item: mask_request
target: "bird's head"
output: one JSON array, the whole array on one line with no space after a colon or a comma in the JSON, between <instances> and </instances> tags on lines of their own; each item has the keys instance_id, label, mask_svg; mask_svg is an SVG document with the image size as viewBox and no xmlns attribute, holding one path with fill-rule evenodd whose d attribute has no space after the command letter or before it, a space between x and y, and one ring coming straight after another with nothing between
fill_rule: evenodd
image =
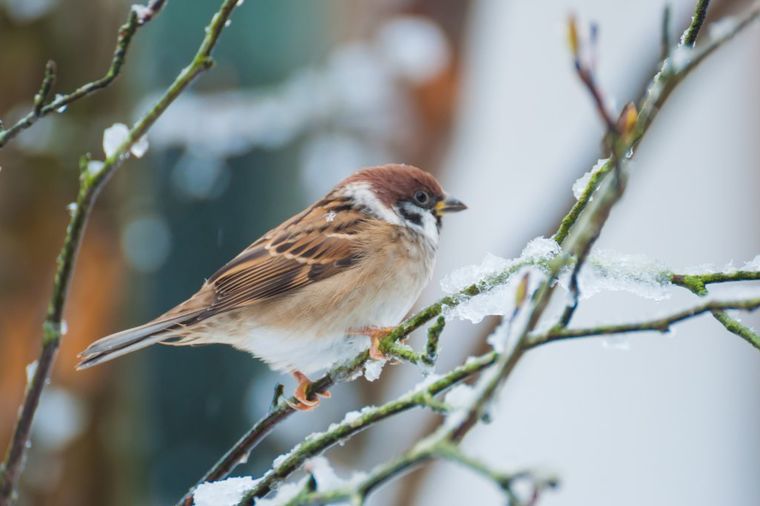
<instances>
[{"instance_id":1,"label":"bird's head","mask_svg":"<svg viewBox=\"0 0 760 506\"><path fill-rule=\"evenodd\" d=\"M370 215L395 225L402 226L421 234L436 243L444 214L463 210L467 208L461 201L448 195L434 177L421 169L409 165L397 164L389 164L361 170L344 180L338 187L343 195L351 199L354 205L362 208Z\"/></svg>"}]
</instances>

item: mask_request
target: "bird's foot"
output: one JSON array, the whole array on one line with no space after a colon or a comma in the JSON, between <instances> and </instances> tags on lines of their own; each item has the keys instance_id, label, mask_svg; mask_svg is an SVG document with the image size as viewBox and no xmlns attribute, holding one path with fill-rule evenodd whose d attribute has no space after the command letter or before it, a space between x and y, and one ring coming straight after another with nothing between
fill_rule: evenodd
<instances>
[{"instance_id":1,"label":"bird's foot","mask_svg":"<svg viewBox=\"0 0 760 506\"><path fill-rule=\"evenodd\" d=\"M389 359L380 349L380 341L396 328L394 327L386 327L368 326L355 329L349 329L349 335L365 335L370 337L371 343L369 354L370 358L374 360L385 361Z\"/></svg>"},{"instance_id":2,"label":"bird's foot","mask_svg":"<svg viewBox=\"0 0 760 506\"><path fill-rule=\"evenodd\" d=\"M319 396L327 398L331 397L330 391L326 391L316 394L308 392L312 385L312 381L303 373L299 371L294 371L292 374L298 383L293 395L298 402L293 404L289 402L290 406L299 411L307 411L316 408L320 402Z\"/></svg>"}]
</instances>

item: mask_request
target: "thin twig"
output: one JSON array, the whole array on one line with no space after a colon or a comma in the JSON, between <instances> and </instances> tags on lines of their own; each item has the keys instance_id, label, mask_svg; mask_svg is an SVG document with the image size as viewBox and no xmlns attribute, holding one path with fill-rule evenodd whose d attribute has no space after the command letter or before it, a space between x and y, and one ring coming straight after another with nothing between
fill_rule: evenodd
<instances>
[{"instance_id":1,"label":"thin twig","mask_svg":"<svg viewBox=\"0 0 760 506\"><path fill-rule=\"evenodd\" d=\"M212 65L210 54L238 0L225 0L206 28L206 34L192 62L182 70L157 103L132 127L126 140L104 162L99 171L92 173L88 170L87 156L81 161L80 186L75 207L68 225L63 246L58 256L53 291L43 327L42 349L34 375L26 393L0 475L0 506L6 506L14 501L19 477L22 471L31 425L44 386L48 380L63 333L63 313L77 255L89 214L100 191L110 176L129 156L129 152L133 144L142 137L179 94L187 88L194 78ZM128 24L138 22L133 10ZM116 60L119 67L124 54ZM128 39L121 50L125 50ZM161 2L153 2L160 7Z\"/></svg>"},{"instance_id":2,"label":"thin twig","mask_svg":"<svg viewBox=\"0 0 760 506\"><path fill-rule=\"evenodd\" d=\"M707 295L706 285L710 284L743 281L760 280L760 271L739 270L731 272L720 272L697 274L671 274L669 277L671 283L688 289L694 293L701 296Z\"/></svg>"},{"instance_id":3,"label":"thin twig","mask_svg":"<svg viewBox=\"0 0 760 506\"><path fill-rule=\"evenodd\" d=\"M706 17L709 4L709 0L698 0L690 24L681 37L680 44L684 46L691 47L695 45L697 38Z\"/></svg>"},{"instance_id":4,"label":"thin twig","mask_svg":"<svg viewBox=\"0 0 760 506\"><path fill-rule=\"evenodd\" d=\"M35 117L39 117L43 106L49 95L56 78L56 66L54 61L50 60L46 64L42 82L39 90L34 99L34 106L33 113Z\"/></svg>"},{"instance_id":5,"label":"thin twig","mask_svg":"<svg viewBox=\"0 0 760 506\"><path fill-rule=\"evenodd\" d=\"M8 141L18 135L21 131L30 127L39 119L55 111L64 110L69 104L109 86L119 76L129 46L133 36L138 29L153 18L159 13L165 2L164 0L154 0L142 11L145 15L139 16L135 8L131 8L127 21L119 28L116 46L109 67L104 76L96 80L85 84L68 94L57 95L51 102L44 103L49 94L56 69L50 67L52 62L48 62L40 90L47 88L44 93L39 93L34 97L34 109L6 130L0 129L0 149L4 146Z\"/></svg>"},{"instance_id":6,"label":"thin twig","mask_svg":"<svg viewBox=\"0 0 760 506\"><path fill-rule=\"evenodd\" d=\"M476 358L471 359L433 382L428 386L406 394L381 406L363 409L358 418L353 418L340 422L324 432L315 434L299 444L290 451L287 456L262 477L246 495L245 501L265 495L277 484L301 467L307 459L321 453L327 449L361 431L372 424L401 412L420 406L427 406L430 397L435 396L492 364L497 355L492 352Z\"/></svg>"},{"instance_id":7,"label":"thin twig","mask_svg":"<svg viewBox=\"0 0 760 506\"><path fill-rule=\"evenodd\" d=\"M533 348L550 342L585 337L626 333L655 331L664 333L669 331L672 325L705 313L723 312L727 310L753 310L760 307L760 298L738 300L718 301L712 301L680 311L665 317L646 321L632 323L611 325L602 325L588 328L568 329L553 329L546 333L535 336L531 336L526 344L527 348ZM741 336L756 348L760 349L760 340L756 336L749 338Z\"/></svg>"},{"instance_id":8,"label":"thin twig","mask_svg":"<svg viewBox=\"0 0 760 506\"><path fill-rule=\"evenodd\" d=\"M724 310L712 310L711 313L715 319L719 322L730 332L740 337L760 351L760 335L731 316Z\"/></svg>"},{"instance_id":9,"label":"thin twig","mask_svg":"<svg viewBox=\"0 0 760 506\"><path fill-rule=\"evenodd\" d=\"M668 1L663 8L661 31L661 39L660 43L661 47L661 61L665 60L670 56L671 42L671 28L672 6Z\"/></svg>"},{"instance_id":10,"label":"thin twig","mask_svg":"<svg viewBox=\"0 0 760 506\"><path fill-rule=\"evenodd\" d=\"M697 295L704 296L708 294L706 284L750 280L760 280L760 272L748 271L743 270L727 273L711 273L684 275L673 274L670 278L672 282L690 290ZM760 335L731 316L726 311L720 310L713 310L712 314L716 320L722 324L727 330L741 337L755 347L760 349Z\"/></svg>"},{"instance_id":11,"label":"thin twig","mask_svg":"<svg viewBox=\"0 0 760 506\"><path fill-rule=\"evenodd\" d=\"M443 316L439 316L435 323L429 327L427 336L425 353L422 359L425 364L430 367L433 367L437 361L438 353L438 347L440 336L444 329L446 321Z\"/></svg>"}]
</instances>

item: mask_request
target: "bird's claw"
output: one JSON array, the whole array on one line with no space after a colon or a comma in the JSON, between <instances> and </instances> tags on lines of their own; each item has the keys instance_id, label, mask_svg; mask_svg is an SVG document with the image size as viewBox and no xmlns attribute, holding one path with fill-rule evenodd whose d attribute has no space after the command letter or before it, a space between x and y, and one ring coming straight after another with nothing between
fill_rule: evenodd
<instances>
[{"instance_id":1,"label":"bird's claw","mask_svg":"<svg viewBox=\"0 0 760 506\"><path fill-rule=\"evenodd\" d=\"M308 411L314 409L319 405L320 401L319 397L331 398L331 395L329 391L320 392L316 394L309 392L313 382L303 373L299 371L292 372L294 378L299 382L294 392L293 397L297 400L297 404L287 400L288 404L293 408L300 411Z\"/></svg>"}]
</instances>

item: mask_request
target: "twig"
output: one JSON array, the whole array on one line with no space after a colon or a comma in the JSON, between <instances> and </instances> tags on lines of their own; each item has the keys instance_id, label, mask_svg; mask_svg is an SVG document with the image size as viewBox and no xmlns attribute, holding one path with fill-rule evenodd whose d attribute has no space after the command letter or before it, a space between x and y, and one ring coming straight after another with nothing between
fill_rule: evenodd
<instances>
[{"instance_id":1,"label":"twig","mask_svg":"<svg viewBox=\"0 0 760 506\"><path fill-rule=\"evenodd\" d=\"M18 135L21 131L30 127L39 119L55 111L62 110L73 102L109 86L119 75L130 43L135 32L159 13L165 2L164 0L153 0L141 11L144 15L140 16L134 6L130 11L127 21L119 28L116 46L109 68L104 76L96 80L83 85L69 94L58 95L50 102L44 103L50 92L55 74L55 68L52 62L48 62L40 90L34 98L34 109L6 130L0 129L0 149L4 146L8 141Z\"/></svg>"},{"instance_id":2,"label":"twig","mask_svg":"<svg viewBox=\"0 0 760 506\"><path fill-rule=\"evenodd\" d=\"M646 321L632 323L612 325L602 325L588 328L568 329L553 329L546 333L530 337L525 347L532 348L551 342L576 338L625 333L654 331L667 333L672 325L707 312L716 313L721 313L727 310L753 310L760 307L760 298L738 300L718 301L712 301L680 311L665 317ZM760 350L760 338L755 335L748 337L732 331Z\"/></svg>"},{"instance_id":3,"label":"twig","mask_svg":"<svg viewBox=\"0 0 760 506\"><path fill-rule=\"evenodd\" d=\"M429 327L426 343L426 349L425 354L422 358L422 360L428 367L433 367L437 361L438 353L438 345L440 336L444 329L446 321L443 316L439 316L435 323Z\"/></svg>"},{"instance_id":4,"label":"twig","mask_svg":"<svg viewBox=\"0 0 760 506\"><path fill-rule=\"evenodd\" d=\"M364 408L359 417L342 421L324 432L315 434L297 445L281 461L262 477L246 495L243 501L249 501L253 498L265 496L272 488L299 468L309 458L319 454L327 449L361 431L372 424L401 412L417 407L429 405L429 398L442 392L491 365L497 356L494 351L468 361L421 389L407 393L395 400L378 407Z\"/></svg>"},{"instance_id":5,"label":"twig","mask_svg":"<svg viewBox=\"0 0 760 506\"><path fill-rule=\"evenodd\" d=\"M670 279L674 283L688 289L699 296L705 296L708 292L706 285L711 283L730 282L746 280L756 280L760 279L760 272L748 271L737 271L729 273L708 273L697 275L672 275ZM760 336L751 329L732 317L725 310L713 310L712 314L716 320L722 324L727 330L741 337L760 350Z\"/></svg>"},{"instance_id":6,"label":"twig","mask_svg":"<svg viewBox=\"0 0 760 506\"><path fill-rule=\"evenodd\" d=\"M271 412L276 410L282 397L284 393L284 385L280 383L277 383L274 389L269 411Z\"/></svg>"},{"instance_id":7,"label":"twig","mask_svg":"<svg viewBox=\"0 0 760 506\"><path fill-rule=\"evenodd\" d=\"M80 186L74 210L67 228L63 246L58 256L53 291L43 327L42 348L31 383L27 389L14 432L8 448L0 477L0 506L6 506L14 500L18 481L21 474L32 421L44 386L48 380L63 332L63 312L77 254L88 218L98 194L110 176L129 156L130 147L142 137L179 94L201 73L212 65L210 54L217 41L226 21L237 4L237 0L225 0L206 28L206 34L192 62L183 69L155 105L132 127L126 140L103 163L102 167L93 173L88 168L88 157L84 157L80 163ZM125 45L116 51L122 55L114 60L120 67L124 50L134 28L127 30ZM136 14L133 10L127 27L137 22ZM162 2L154 2L159 8Z\"/></svg>"},{"instance_id":8,"label":"twig","mask_svg":"<svg viewBox=\"0 0 760 506\"><path fill-rule=\"evenodd\" d=\"M698 0L690 24L681 37L680 44L689 47L693 47L706 17L709 4L709 0Z\"/></svg>"},{"instance_id":9,"label":"twig","mask_svg":"<svg viewBox=\"0 0 760 506\"><path fill-rule=\"evenodd\" d=\"M605 143L609 152L609 164L613 169L615 188L616 193L615 200L623 193L625 185L625 179L622 166L629 139L637 120L637 114L635 105L629 103L618 115L618 120L614 121L603 99L603 94L595 79L594 74L596 47L595 48L596 30L592 26L590 54L591 62L584 61L580 55L584 53L583 49L577 41L577 30L574 18L570 18L569 32L576 35L571 36L571 49L574 59L575 68L579 78L585 86L595 103L599 116L606 126ZM580 295L579 291L578 278L579 271L598 236L589 237L589 243L577 255L570 277L569 286L570 300L567 304L560 318L559 324L562 328L569 324L578 305ZM605 215L602 220L607 220Z\"/></svg>"},{"instance_id":10,"label":"twig","mask_svg":"<svg viewBox=\"0 0 760 506\"><path fill-rule=\"evenodd\" d=\"M670 3L666 3L663 9L661 29L661 60L664 61L670 56L671 42L671 25L672 7Z\"/></svg>"},{"instance_id":11,"label":"twig","mask_svg":"<svg viewBox=\"0 0 760 506\"><path fill-rule=\"evenodd\" d=\"M256 422L246 434L242 437L191 487L177 504L191 506L194 489L201 483L220 480L228 475L238 464L242 455L248 455L271 431L274 427L291 415L294 411L290 404L297 404L297 399L291 398L291 403L281 402L278 407ZM456 294L445 297L425 308L399 325L382 340L381 350L386 351L390 345L402 339L434 318L439 317L445 307L454 307L470 298L487 291L492 287L504 283L525 264L519 264L478 283L472 284ZM318 393L326 391L338 381L355 377L361 371L370 354L366 350L350 361L332 369L312 384L309 393Z\"/></svg>"},{"instance_id":12,"label":"twig","mask_svg":"<svg viewBox=\"0 0 760 506\"><path fill-rule=\"evenodd\" d=\"M633 148L637 146L664 103L678 84L707 57L739 33L760 16L760 1L756 0L738 19L729 30L722 31L704 44L691 50L687 58L676 68L670 59L665 61L657 74L650 84L645 97L639 110L639 116L633 136L634 137ZM698 30L690 25L689 29L696 34ZM700 20L696 17L692 22Z\"/></svg>"},{"instance_id":13,"label":"twig","mask_svg":"<svg viewBox=\"0 0 760 506\"><path fill-rule=\"evenodd\" d=\"M760 280L760 271L755 271L742 270L731 272L720 272L697 274L671 274L670 279L671 283L688 289L699 296L707 295L706 285L709 284L730 282L754 280Z\"/></svg>"},{"instance_id":14,"label":"twig","mask_svg":"<svg viewBox=\"0 0 760 506\"><path fill-rule=\"evenodd\" d=\"M598 114L605 124L608 132L615 132L617 129L616 123L613 118L608 109L601 90L597 85L594 74L594 70L596 59L596 48L597 30L594 24L590 30L590 42L588 51L584 51L584 47L580 42L576 19L572 15L568 20L569 41L570 49L573 55L574 67L579 78L589 92L592 97L597 110ZM583 57L584 53L588 53L588 61L585 61Z\"/></svg>"},{"instance_id":15,"label":"twig","mask_svg":"<svg viewBox=\"0 0 760 506\"><path fill-rule=\"evenodd\" d=\"M717 310L713 309L711 313L715 319L719 322L730 332L740 337L759 350L760 350L760 335L752 330L752 329L740 323L737 319L733 318L724 310Z\"/></svg>"},{"instance_id":16,"label":"twig","mask_svg":"<svg viewBox=\"0 0 760 506\"><path fill-rule=\"evenodd\" d=\"M680 69L674 70L671 62L667 60L662 63L660 69L652 80L644 96L640 101L638 118L632 135L635 140L632 144L634 148L639 144L673 89L702 61L714 51L738 34L760 15L760 2L755 1L749 9L743 13L731 30L723 32L699 49L695 49L691 57ZM574 204L571 209L563 218L557 231L553 237L558 243L562 244L583 210L588 204L601 181L615 167L611 161L607 161L600 169L593 174L581 196Z\"/></svg>"},{"instance_id":17,"label":"twig","mask_svg":"<svg viewBox=\"0 0 760 506\"><path fill-rule=\"evenodd\" d=\"M39 90L34 99L34 106L33 113L35 117L39 117L43 106L49 95L56 78L56 66L54 61L49 60L46 65L42 82Z\"/></svg>"}]
</instances>

